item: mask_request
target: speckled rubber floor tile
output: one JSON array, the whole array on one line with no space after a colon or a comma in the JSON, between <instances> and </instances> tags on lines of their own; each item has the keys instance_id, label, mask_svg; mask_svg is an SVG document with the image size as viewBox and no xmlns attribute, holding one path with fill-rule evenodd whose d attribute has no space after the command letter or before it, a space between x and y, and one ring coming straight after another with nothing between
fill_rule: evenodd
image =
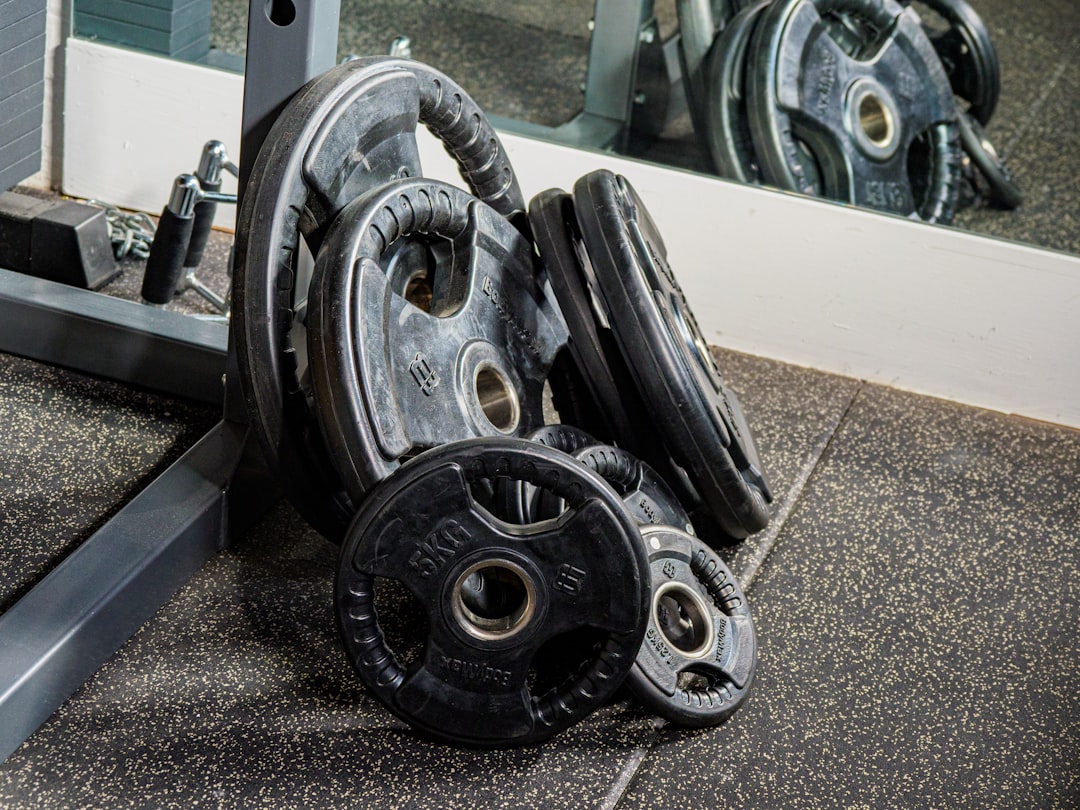
<instances>
[{"instance_id":1,"label":"speckled rubber floor tile","mask_svg":"<svg viewBox=\"0 0 1080 810\"><path fill-rule=\"evenodd\" d=\"M1 613L143 486L206 432L220 418L212 409L162 397L0 353L0 593Z\"/></svg>"},{"instance_id":2,"label":"speckled rubber floor tile","mask_svg":"<svg viewBox=\"0 0 1080 810\"><path fill-rule=\"evenodd\" d=\"M862 384L857 380L727 350L714 349L714 355L726 382L737 394L755 438L766 479L774 495L769 525L762 531L721 551L721 555L745 588L749 586L762 562L766 559L792 507L840 421Z\"/></svg>"},{"instance_id":3,"label":"speckled rubber floor tile","mask_svg":"<svg viewBox=\"0 0 1080 810\"><path fill-rule=\"evenodd\" d=\"M344 656L333 621L331 586L337 551L307 528L289 507L282 506L236 547L206 566L156 617L0 769L0 806L215 806L530 807L607 807L613 804L656 736L656 721L624 697L544 745L511 751L479 752L432 744L415 735L366 694ZM728 381L737 389L757 431L770 479L783 504L803 482L858 387L856 381L729 352L717 355Z\"/></svg>"},{"instance_id":4,"label":"speckled rubber floor tile","mask_svg":"<svg viewBox=\"0 0 1080 810\"><path fill-rule=\"evenodd\" d=\"M804 490L749 593L761 645L754 694L728 724L699 733L664 729L618 807L896 808L1080 807L1080 549L1076 542L1080 518L1080 433L870 385L861 391Z\"/></svg>"},{"instance_id":5,"label":"speckled rubber floor tile","mask_svg":"<svg viewBox=\"0 0 1080 810\"><path fill-rule=\"evenodd\" d=\"M283 506L237 547L213 560L96 676L0 768L0 805L7 807L555 807L589 807L603 804L613 778L656 734L652 719L625 703L607 707L546 745L509 751L481 752L433 744L416 736L365 693L340 647L332 615L331 586L337 551Z\"/></svg>"}]
</instances>

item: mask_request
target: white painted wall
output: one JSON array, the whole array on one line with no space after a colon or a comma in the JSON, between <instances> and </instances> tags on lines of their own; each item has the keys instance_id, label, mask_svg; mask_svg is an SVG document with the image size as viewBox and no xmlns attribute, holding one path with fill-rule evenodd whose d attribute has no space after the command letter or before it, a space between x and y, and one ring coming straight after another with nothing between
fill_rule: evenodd
<instances>
[{"instance_id":1,"label":"white painted wall","mask_svg":"<svg viewBox=\"0 0 1080 810\"><path fill-rule=\"evenodd\" d=\"M1080 428L1080 259L1069 256L618 158L505 134L504 139L527 197L553 185L568 188L584 173L602 166L625 174L638 189L665 236L674 267L708 339L719 345L1003 411ZM88 42L68 40L63 191L76 196L95 196L129 207L160 211L173 176L193 169L203 141L216 136L236 151L240 129L242 78L235 75ZM425 170L432 176L456 180L455 167L431 138L421 140Z\"/></svg>"},{"instance_id":2,"label":"white painted wall","mask_svg":"<svg viewBox=\"0 0 1080 810\"><path fill-rule=\"evenodd\" d=\"M94 198L123 207L159 213L167 200L175 176L196 170L204 143L214 138L223 141L234 160L238 159L243 95L243 78L237 74L80 39L68 39L66 66L65 111L66 133L62 150L62 192L77 197ZM218 206L217 227L232 228L236 211L228 206ZM223 177L222 191L236 193L236 181L226 173Z\"/></svg>"},{"instance_id":3,"label":"white painted wall","mask_svg":"<svg viewBox=\"0 0 1080 810\"><path fill-rule=\"evenodd\" d=\"M46 9L45 76L42 133L42 169L22 183L42 190L59 186L61 163L59 146L62 141L64 69L64 50L62 46L70 31L70 0L47 0Z\"/></svg>"}]
</instances>

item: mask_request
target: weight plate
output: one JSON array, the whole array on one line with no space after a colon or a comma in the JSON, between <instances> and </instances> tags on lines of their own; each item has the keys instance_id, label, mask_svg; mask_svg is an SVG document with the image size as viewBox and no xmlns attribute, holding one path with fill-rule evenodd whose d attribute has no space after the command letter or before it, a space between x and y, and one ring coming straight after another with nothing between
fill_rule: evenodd
<instances>
[{"instance_id":1,"label":"weight plate","mask_svg":"<svg viewBox=\"0 0 1080 810\"><path fill-rule=\"evenodd\" d=\"M723 30L736 11L735 0L676 0L676 12L679 32L678 49L684 89L693 127L699 138L703 138L706 131L705 117L708 109L708 92L706 80L707 56L717 36L717 32Z\"/></svg>"},{"instance_id":2,"label":"weight plate","mask_svg":"<svg viewBox=\"0 0 1080 810\"><path fill-rule=\"evenodd\" d=\"M570 425L546 425L525 437L571 455L599 474L620 493L627 508L639 524L660 524L680 527L693 535L694 529L690 517L670 487L654 469L623 449L599 443L585 432ZM524 483L504 488L502 512L510 522L525 523L558 517L566 505L545 491Z\"/></svg>"},{"instance_id":3,"label":"weight plate","mask_svg":"<svg viewBox=\"0 0 1080 810\"><path fill-rule=\"evenodd\" d=\"M369 494L350 529L339 559L335 589L335 608L348 657L369 690L398 717L435 737L460 745L495 746L534 743L567 728L607 700L623 680L640 648L650 603L648 564L638 528L613 489L601 477L564 453L521 439L482 438L444 445L408 461ZM531 482L566 500L570 508L562 520L510 527L476 504L469 484L490 479ZM423 608L427 626L422 650L407 664L387 642L378 608L378 590L393 580L403 585ZM584 628L597 632L596 646L587 646L543 687L534 679L537 666L562 657L570 646L561 641Z\"/></svg>"},{"instance_id":4,"label":"weight plate","mask_svg":"<svg viewBox=\"0 0 1080 810\"><path fill-rule=\"evenodd\" d=\"M763 180L750 133L744 82L747 47L757 21L769 3L765 1L746 7L736 15L716 39L708 55L704 125L705 142L716 168L722 176L744 183L761 184Z\"/></svg>"},{"instance_id":5,"label":"weight plate","mask_svg":"<svg viewBox=\"0 0 1080 810\"><path fill-rule=\"evenodd\" d=\"M566 343L566 330L557 308L537 284L532 243L494 209L460 189L440 182L420 178L394 181L365 194L345 206L328 231L316 261L308 317L308 343L314 393L320 425L347 490L355 502L399 465L401 458L447 442L479 436L522 435L543 424L543 386L556 352Z\"/></svg>"},{"instance_id":6,"label":"weight plate","mask_svg":"<svg viewBox=\"0 0 1080 810\"><path fill-rule=\"evenodd\" d=\"M578 226L571 197L563 191L553 189L541 193L530 201L528 216L537 251L569 330L568 349L594 407L580 409L591 415L587 423L569 418L560 410L564 422L571 421L604 443L616 443L638 456L649 460L676 488L680 496L692 501L696 498L680 470L672 464L656 435L644 404L634 385L631 373L614 338L598 291L594 272Z\"/></svg>"},{"instance_id":7,"label":"weight plate","mask_svg":"<svg viewBox=\"0 0 1080 810\"><path fill-rule=\"evenodd\" d=\"M640 702L662 717L683 727L712 726L725 720L743 704L748 695L756 669L757 651L756 637L747 600L734 576L714 552L698 539L668 526L643 526L641 532L649 557L652 599L645 638L626 682Z\"/></svg>"},{"instance_id":8,"label":"weight plate","mask_svg":"<svg viewBox=\"0 0 1080 810\"><path fill-rule=\"evenodd\" d=\"M982 127L976 119L967 112L961 112L958 121L961 141L964 151L978 172L987 181L990 203L1007 210L1016 209L1022 202L1022 194L1001 157L987 137Z\"/></svg>"},{"instance_id":9,"label":"weight plate","mask_svg":"<svg viewBox=\"0 0 1080 810\"><path fill-rule=\"evenodd\" d=\"M422 122L453 154L471 190L505 216L517 218L525 208L506 153L481 111L463 89L443 74L419 63L393 58L366 58L336 66L301 89L278 116L254 164L238 216L234 258L233 327L243 398L268 462L281 478L285 490L302 515L326 537L339 541L354 510L331 463L317 426L308 382L304 318L309 273L326 228L347 202L366 191L403 176L418 176L422 173L415 137L416 126Z\"/></svg>"},{"instance_id":10,"label":"weight plate","mask_svg":"<svg viewBox=\"0 0 1080 810\"><path fill-rule=\"evenodd\" d=\"M781 0L770 5L754 31L746 81L753 143L766 181L787 190L824 197L931 222L948 224L956 211L960 164L954 97L944 70L914 11L891 0Z\"/></svg>"},{"instance_id":11,"label":"weight plate","mask_svg":"<svg viewBox=\"0 0 1080 810\"><path fill-rule=\"evenodd\" d=\"M767 525L770 493L764 479L754 441L735 394L727 389L685 298L667 263L666 250L655 224L627 179L602 169L580 178L574 186L574 208L610 327L652 424L650 432L659 436L667 452L660 460L673 459L684 471L713 518L730 538L743 538ZM700 534L710 536L699 524Z\"/></svg>"},{"instance_id":12,"label":"weight plate","mask_svg":"<svg viewBox=\"0 0 1080 810\"><path fill-rule=\"evenodd\" d=\"M988 28L973 7L965 0L921 0L927 7L942 17L947 27L942 28L928 23L924 16L924 26L945 70L955 94L970 103L968 111L978 123L985 125L989 123L1000 96L1000 62Z\"/></svg>"}]
</instances>

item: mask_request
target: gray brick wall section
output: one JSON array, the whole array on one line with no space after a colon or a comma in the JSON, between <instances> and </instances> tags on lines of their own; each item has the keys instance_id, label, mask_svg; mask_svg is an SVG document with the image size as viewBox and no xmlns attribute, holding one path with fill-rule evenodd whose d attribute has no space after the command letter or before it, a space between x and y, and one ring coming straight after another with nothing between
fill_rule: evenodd
<instances>
[{"instance_id":1,"label":"gray brick wall section","mask_svg":"<svg viewBox=\"0 0 1080 810\"><path fill-rule=\"evenodd\" d=\"M38 171L41 165L42 123L44 95L44 71L46 0L9 0L0 4L0 190L6 190Z\"/></svg>"}]
</instances>

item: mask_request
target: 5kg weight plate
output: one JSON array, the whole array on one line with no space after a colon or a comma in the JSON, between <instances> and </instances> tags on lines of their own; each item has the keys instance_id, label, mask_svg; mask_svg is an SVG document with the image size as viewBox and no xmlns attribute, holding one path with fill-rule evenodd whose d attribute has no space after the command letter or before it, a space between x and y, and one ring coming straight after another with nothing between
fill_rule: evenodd
<instances>
[{"instance_id":1,"label":"5kg weight plate","mask_svg":"<svg viewBox=\"0 0 1080 810\"><path fill-rule=\"evenodd\" d=\"M645 526L641 530L650 561L652 600L645 639L626 682L633 692L650 710L676 724L689 727L711 726L722 722L743 704L750 690L756 668L757 652L756 637L747 600L735 578L714 552L696 538L669 527Z\"/></svg>"},{"instance_id":2,"label":"5kg weight plate","mask_svg":"<svg viewBox=\"0 0 1080 810\"><path fill-rule=\"evenodd\" d=\"M713 519L730 538L742 538L766 526L771 495L763 476L754 441L736 396L725 385L689 306L667 262L665 245L644 205L626 179L602 169L580 178L574 186L574 210L597 282L596 290L614 337L655 431L666 449L660 463L675 462L685 473ZM653 459L642 454L642 459L652 464ZM706 536L706 529L698 525L699 533Z\"/></svg>"},{"instance_id":3,"label":"5kg weight plate","mask_svg":"<svg viewBox=\"0 0 1080 810\"><path fill-rule=\"evenodd\" d=\"M350 202L332 224L319 253L311 286L308 338L315 402L328 446L354 502L400 464L399 459L447 442L478 436L521 435L543 424L543 385L556 353L566 343L566 331L559 312L538 286L531 242L487 204L448 184L421 178L393 181Z\"/></svg>"},{"instance_id":4,"label":"5kg weight plate","mask_svg":"<svg viewBox=\"0 0 1080 810\"><path fill-rule=\"evenodd\" d=\"M941 63L915 12L891 0L779 0L766 9L753 35L747 77L751 132L766 181L787 190L824 197L931 222L948 224L955 215L960 164L953 93Z\"/></svg>"},{"instance_id":5,"label":"5kg weight plate","mask_svg":"<svg viewBox=\"0 0 1080 810\"><path fill-rule=\"evenodd\" d=\"M521 439L482 438L440 446L406 463L371 492L361 508L341 550L335 587L337 616L348 657L369 690L398 717L432 736L458 744L485 746L528 744L547 738L586 716L610 697L628 672L641 645L649 606L648 564L638 528L615 491L598 475L564 453ZM511 527L476 504L469 485L491 478L530 482L565 500L570 508L561 520ZM423 651L406 665L386 640L377 606L377 590L395 580L409 590L427 616ZM559 640L586 628L598 637L547 686L538 686L534 673L541 648L566 650Z\"/></svg>"},{"instance_id":6,"label":"5kg weight plate","mask_svg":"<svg viewBox=\"0 0 1080 810\"><path fill-rule=\"evenodd\" d=\"M326 537L339 541L354 510L325 449L311 404L304 321L310 270L328 225L351 199L392 180L422 174L415 137L416 126L423 124L445 144L474 193L506 217L517 218L525 209L515 177L498 138L475 103L452 79L419 63L394 58L367 58L336 66L301 89L274 123L254 165L238 218L235 246L233 322L243 398L269 464L280 475L285 490L302 515Z\"/></svg>"}]
</instances>

